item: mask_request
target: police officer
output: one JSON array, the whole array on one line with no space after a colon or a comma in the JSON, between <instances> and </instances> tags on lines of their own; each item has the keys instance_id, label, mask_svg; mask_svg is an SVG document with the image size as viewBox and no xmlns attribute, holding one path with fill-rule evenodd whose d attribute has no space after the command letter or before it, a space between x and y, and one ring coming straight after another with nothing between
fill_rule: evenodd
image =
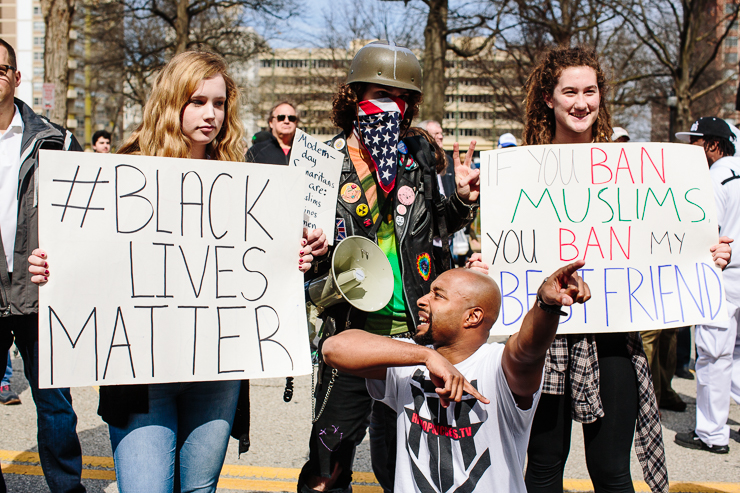
<instances>
[{"instance_id":1,"label":"police officer","mask_svg":"<svg viewBox=\"0 0 740 493\"><path fill-rule=\"evenodd\" d=\"M364 46L353 59L346 84L340 87L333 100L332 122L343 131L328 143L344 154L336 214L335 245L347 236L360 235L375 241L388 258L394 275L394 295L385 307L374 313L361 312L344 303L333 305L322 314L325 336L352 327L394 338L410 338L418 322L417 300L429 291L432 282L438 274L435 265L449 265L449 261L436 263L433 257L432 238L443 237L444 255L449 257L448 233L462 228L471 221L478 206L479 171L470 168L475 142L471 144L465 163L461 165L457 143L454 149L456 191L447 198L440 195L436 178L434 152L424 137L405 137L421 100L421 66L411 50L384 41L377 41ZM395 465L395 412L380 402L374 404L362 379L321 364L315 392L315 417L310 440L310 456L301 473L298 484L298 492L325 491L350 491L355 448L363 439L372 408L370 428L373 469L385 491L392 491ZM329 270L331 252L320 258L308 276L321 276Z\"/></svg>"}]
</instances>

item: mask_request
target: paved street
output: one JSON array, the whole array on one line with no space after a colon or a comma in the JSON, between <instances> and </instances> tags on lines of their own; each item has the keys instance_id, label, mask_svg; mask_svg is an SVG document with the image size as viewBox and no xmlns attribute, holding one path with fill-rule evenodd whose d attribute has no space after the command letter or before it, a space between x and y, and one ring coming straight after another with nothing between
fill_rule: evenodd
<instances>
[{"instance_id":1,"label":"paved street","mask_svg":"<svg viewBox=\"0 0 740 493\"><path fill-rule=\"evenodd\" d=\"M307 439L310 428L311 376L296 378L293 402L285 404L282 399L284 379L259 380L252 383L252 449L239 459L235 439L231 441L218 491L222 493L250 491L295 491L295 481L307 454ZM724 456L680 448L672 442L676 432L692 429L695 417L695 381L674 379L674 387L690 405L685 413L663 412L663 422L672 492L740 492L740 406L732 403L730 453ZM10 493L45 493L49 491L44 481L38 459L35 436L35 411L30 392L22 375L22 360L16 357L13 364L17 370L12 381L13 387L20 394L23 404L19 406L0 407L3 423L3 433L0 437L0 459ZM82 442L85 466L84 483L90 493L117 493L107 428L97 415L97 391L92 388L73 389L74 404L79 417L78 431ZM566 489L570 491L590 491L590 485L583 455L582 436L579 426L574 426L571 455L566 468ZM381 492L370 472L369 446L367 440L359 448L355 470L366 472L355 477L364 483L353 488L358 492ZM632 471L637 491L647 491L638 463L634 457Z\"/></svg>"}]
</instances>

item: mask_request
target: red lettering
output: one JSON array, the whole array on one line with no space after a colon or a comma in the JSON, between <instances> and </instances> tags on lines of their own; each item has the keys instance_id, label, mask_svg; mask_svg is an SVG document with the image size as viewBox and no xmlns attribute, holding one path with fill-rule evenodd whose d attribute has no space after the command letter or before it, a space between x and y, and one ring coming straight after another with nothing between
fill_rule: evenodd
<instances>
[{"instance_id":1,"label":"red lettering","mask_svg":"<svg viewBox=\"0 0 740 493\"><path fill-rule=\"evenodd\" d=\"M560 260L563 261L571 261L577 258L579 254L579 249L574 245L576 237L574 233L570 230L565 228L559 228ZM563 257L563 246L569 246L575 249L575 253L572 257L567 259ZM572 239L570 243L563 243L563 232L566 231L572 235Z\"/></svg>"},{"instance_id":2,"label":"red lettering","mask_svg":"<svg viewBox=\"0 0 740 493\"><path fill-rule=\"evenodd\" d=\"M585 260L587 255L588 249L591 246L597 246L603 259L604 257L598 238L593 227L591 227L584 253L584 255L583 259ZM595 243L591 243L591 239L593 235L596 241Z\"/></svg>"},{"instance_id":3,"label":"red lettering","mask_svg":"<svg viewBox=\"0 0 740 493\"><path fill-rule=\"evenodd\" d=\"M620 169L626 169L630 175L631 181L634 185L634 180L628 160L624 148L622 148L619 156L617 168L615 172L615 184L617 184L618 178L618 173ZM624 155L624 160L627 166L620 166Z\"/></svg>"},{"instance_id":4,"label":"red lettering","mask_svg":"<svg viewBox=\"0 0 740 493\"><path fill-rule=\"evenodd\" d=\"M413 413L411 421L414 424L419 424L420 422L419 418L418 413Z\"/></svg>"},{"instance_id":5,"label":"red lettering","mask_svg":"<svg viewBox=\"0 0 740 493\"><path fill-rule=\"evenodd\" d=\"M641 149L641 183L645 183L644 174L644 167L645 161L644 157L646 156L655 170L659 178L665 185L666 182L665 175L664 151L661 147L661 171L658 170L655 164L645 148L643 146Z\"/></svg>"},{"instance_id":6,"label":"red lettering","mask_svg":"<svg viewBox=\"0 0 740 493\"><path fill-rule=\"evenodd\" d=\"M613 175L611 170L608 166L604 164L607 160L607 155L602 149L593 147L595 148L591 148L591 170L592 184L603 184L609 182L612 178ZM594 168L598 166L604 168L608 171L610 177L605 180L598 182L595 181L594 172ZM594 151L600 151L603 155L603 160L599 162L595 162Z\"/></svg>"},{"instance_id":7,"label":"red lettering","mask_svg":"<svg viewBox=\"0 0 740 493\"><path fill-rule=\"evenodd\" d=\"M613 253L612 238L615 240L624 255L625 255L626 259L630 258L631 231L631 226L628 226L627 252L625 253L624 249L615 232L614 231L613 227L610 227L610 260L614 259L613 258Z\"/></svg>"}]
</instances>

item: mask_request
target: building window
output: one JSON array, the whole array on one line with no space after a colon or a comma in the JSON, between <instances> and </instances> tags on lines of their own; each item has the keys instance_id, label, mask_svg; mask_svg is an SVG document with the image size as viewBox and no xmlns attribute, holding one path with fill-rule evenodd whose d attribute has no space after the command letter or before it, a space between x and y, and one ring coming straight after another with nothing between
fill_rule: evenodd
<instances>
[{"instance_id":1,"label":"building window","mask_svg":"<svg viewBox=\"0 0 740 493\"><path fill-rule=\"evenodd\" d=\"M42 36L38 36L33 38L33 42L34 46L39 46L43 47L44 45L44 37Z\"/></svg>"},{"instance_id":2,"label":"building window","mask_svg":"<svg viewBox=\"0 0 740 493\"><path fill-rule=\"evenodd\" d=\"M35 6L34 8L33 6L33 15L41 15L40 7L39 6Z\"/></svg>"},{"instance_id":3,"label":"building window","mask_svg":"<svg viewBox=\"0 0 740 493\"><path fill-rule=\"evenodd\" d=\"M737 64L738 62L738 53L734 52L730 52L732 53L725 53L724 57L725 63L730 64Z\"/></svg>"},{"instance_id":4,"label":"building window","mask_svg":"<svg viewBox=\"0 0 740 493\"><path fill-rule=\"evenodd\" d=\"M45 29L45 23L42 21L35 21L33 24L33 29L36 31L44 31Z\"/></svg>"},{"instance_id":5,"label":"building window","mask_svg":"<svg viewBox=\"0 0 740 493\"><path fill-rule=\"evenodd\" d=\"M35 97L33 98L34 104L34 106L40 106L42 103L42 98Z\"/></svg>"},{"instance_id":6,"label":"building window","mask_svg":"<svg viewBox=\"0 0 740 493\"><path fill-rule=\"evenodd\" d=\"M736 7L735 6L732 2L729 2L725 4L725 14L732 14L736 11Z\"/></svg>"},{"instance_id":7,"label":"building window","mask_svg":"<svg viewBox=\"0 0 740 493\"><path fill-rule=\"evenodd\" d=\"M33 76L36 77L43 77L44 75L44 67L34 67L33 70Z\"/></svg>"},{"instance_id":8,"label":"building window","mask_svg":"<svg viewBox=\"0 0 740 493\"><path fill-rule=\"evenodd\" d=\"M738 38L737 36L727 36L725 39L725 46L728 47L733 47L737 46Z\"/></svg>"}]
</instances>

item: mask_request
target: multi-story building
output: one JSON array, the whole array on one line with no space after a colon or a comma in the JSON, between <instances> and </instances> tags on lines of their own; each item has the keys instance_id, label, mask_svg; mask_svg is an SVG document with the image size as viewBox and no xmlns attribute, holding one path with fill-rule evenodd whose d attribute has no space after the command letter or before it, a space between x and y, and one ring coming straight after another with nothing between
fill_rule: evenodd
<instances>
[{"instance_id":1,"label":"multi-story building","mask_svg":"<svg viewBox=\"0 0 740 493\"><path fill-rule=\"evenodd\" d=\"M45 25L39 0L0 0L0 36L16 49L18 68L22 75L21 84L16 93L17 97L22 100L40 114L47 115L43 105L44 49ZM79 142L90 148L91 133L98 129L108 127L108 120L105 115L92 114L90 101L91 91L85 89L89 82L89 76L84 69L85 51L84 28L84 8L78 10L79 15L75 18L75 27L70 31L69 78L66 96L68 114L66 122L61 122L74 133Z\"/></svg>"},{"instance_id":2,"label":"multi-story building","mask_svg":"<svg viewBox=\"0 0 740 493\"><path fill-rule=\"evenodd\" d=\"M738 40L740 33L738 27L739 21L726 21L718 25L718 30L721 34L726 28L730 29L720 48L717 62L723 69L724 74L727 76L734 75L734 79L728 84L728 89L721 91L722 103L722 110L720 116L724 118L729 122L737 125L740 120L740 115L735 108L735 92L738 88L738 64L740 63L738 47ZM717 15L732 15L738 7L738 0L717 0Z\"/></svg>"},{"instance_id":3,"label":"multi-story building","mask_svg":"<svg viewBox=\"0 0 740 493\"><path fill-rule=\"evenodd\" d=\"M267 128L266 116L273 104L282 100L288 100L296 104L301 116L301 129L321 139L327 140L339 131L330 121L332 95L339 85L345 82L349 66L354 54L369 41L355 40L348 49L311 49L305 48L275 49L267 55L260 58L257 76L257 97L252 99L258 126L263 129ZM485 150L494 147L499 135L508 131L520 137L522 128L520 123L501 119L501 108L497 107L493 88L481 75L480 60L472 61L454 56L449 52L446 71L447 80L445 117L442 123L445 133L444 148L450 151L454 142L460 142L461 149L465 149L471 140L477 140L477 150ZM489 62L503 56L492 52L489 56Z\"/></svg>"}]
</instances>

